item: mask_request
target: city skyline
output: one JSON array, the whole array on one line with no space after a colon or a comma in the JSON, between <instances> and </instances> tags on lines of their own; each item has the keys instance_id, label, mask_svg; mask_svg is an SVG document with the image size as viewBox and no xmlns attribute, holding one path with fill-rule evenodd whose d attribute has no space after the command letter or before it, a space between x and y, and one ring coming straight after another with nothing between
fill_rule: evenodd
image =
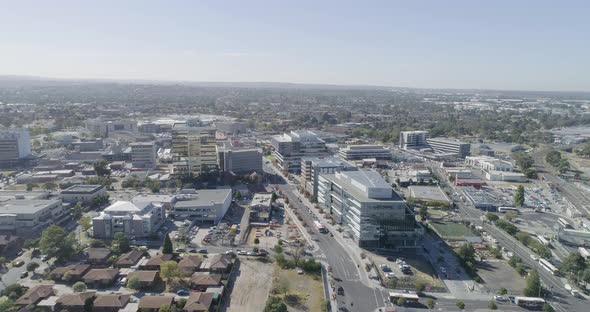
<instances>
[{"instance_id":1,"label":"city skyline","mask_svg":"<svg viewBox=\"0 0 590 312\"><path fill-rule=\"evenodd\" d=\"M58 3L8 3L0 16L5 29L14 30L0 34L0 46L4 56L0 61L0 75L22 75L54 78L210 82L263 82L427 88L562 91L590 91L590 78L577 74L590 69L590 64L584 56L590 52L590 45L582 39L590 26L584 18L588 12L587 4L571 0L556 7L550 2L537 1L478 3L459 1L444 4L431 1L412 3L374 1L369 3L311 2L286 3L250 2L198 2L104 2L82 5L71 0Z\"/></svg>"}]
</instances>

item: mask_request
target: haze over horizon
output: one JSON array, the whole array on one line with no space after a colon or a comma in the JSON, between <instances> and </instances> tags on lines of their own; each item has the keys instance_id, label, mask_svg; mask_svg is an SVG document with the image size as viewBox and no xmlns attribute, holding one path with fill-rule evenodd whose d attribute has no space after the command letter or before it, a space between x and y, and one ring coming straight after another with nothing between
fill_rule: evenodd
<instances>
[{"instance_id":1,"label":"haze over horizon","mask_svg":"<svg viewBox=\"0 0 590 312\"><path fill-rule=\"evenodd\" d=\"M590 31L590 7L585 1L563 1L558 6L548 1L498 1L487 3L467 1L423 1L403 2L377 1L358 3L336 1L284 3L249 1L184 2L140 1L86 3L64 0L51 2L22 1L5 3L0 14L0 26L11 31L0 32L0 75L21 75L53 78L212 82L263 82L434 88L560 91L590 91L590 76L581 74L590 71L590 42L584 39Z\"/></svg>"}]
</instances>

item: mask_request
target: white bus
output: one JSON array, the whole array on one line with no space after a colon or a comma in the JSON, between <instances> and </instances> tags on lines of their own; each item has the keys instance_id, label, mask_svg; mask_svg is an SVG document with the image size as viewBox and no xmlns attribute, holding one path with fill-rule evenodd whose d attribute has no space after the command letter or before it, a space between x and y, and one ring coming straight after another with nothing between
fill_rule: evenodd
<instances>
[{"instance_id":1,"label":"white bus","mask_svg":"<svg viewBox=\"0 0 590 312\"><path fill-rule=\"evenodd\" d=\"M558 269L547 260L542 258L540 260L539 258L539 263L542 267L548 271L553 275L555 275L558 273Z\"/></svg>"},{"instance_id":2,"label":"white bus","mask_svg":"<svg viewBox=\"0 0 590 312\"><path fill-rule=\"evenodd\" d=\"M318 221L316 221L318 220L314 221L314 224L316 228L320 233L324 233L328 232L328 231L325 226Z\"/></svg>"},{"instance_id":3,"label":"white bus","mask_svg":"<svg viewBox=\"0 0 590 312\"><path fill-rule=\"evenodd\" d=\"M513 211L517 213L519 213L519 210L517 208L511 207L499 207L497 212L504 213L508 211Z\"/></svg>"},{"instance_id":4,"label":"white bus","mask_svg":"<svg viewBox=\"0 0 590 312\"><path fill-rule=\"evenodd\" d=\"M562 218L558 218L558 221L559 225L563 227L564 228L572 228L569 222L566 220Z\"/></svg>"},{"instance_id":5,"label":"white bus","mask_svg":"<svg viewBox=\"0 0 590 312\"><path fill-rule=\"evenodd\" d=\"M419 296L415 293L410 292L406 293L396 292L389 292L389 297L390 301L394 303L400 298L404 298L408 302L418 302L419 300Z\"/></svg>"},{"instance_id":6,"label":"white bus","mask_svg":"<svg viewBox=\"0 0 590 312\"><path fill-rule=\"evenodd\" d=\"M545 238L541 235L537 235L537 238L543 245L548 246L550 245L550 242Z\"/></svg>"},{"instance_id":7,"label":"white bus","mask_svg":"<svg viewBox=\"0 0 590 312\"><path fill-rule=\"evenodd\" d=\"M545 304L545 300L543 298L531 297L524 297L518 296L514 298L514 303L522 307L541 307Z\"/></svg>"}]
</instances>

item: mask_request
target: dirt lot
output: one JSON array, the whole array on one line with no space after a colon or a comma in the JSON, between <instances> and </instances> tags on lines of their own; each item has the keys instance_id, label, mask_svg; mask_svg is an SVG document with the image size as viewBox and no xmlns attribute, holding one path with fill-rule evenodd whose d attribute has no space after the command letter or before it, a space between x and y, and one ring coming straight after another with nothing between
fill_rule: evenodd
<instances>
[{"instance_id":1,"label":"dirt lot","mask_svg":"<svg viewBox=\"0 0 590 312\"><path fill-rule=\"evenodd\" d=\"M490 261L484 261L477 265L479 275L485 282L485 286L491 291L495 292L502 288L506 288L509 294L520 294L525 286L525 280L517 274L515 270L504 261L498 260L494 260Z\"/></svg>"},{"instance_id":2,"label":"dirt lot","mask_svg":"<svg viewBox=\"0 0 590 312\"><path fill-rule=\"evenodd\" d=\"M321 305L324 298L324 292L322 284L321 276L307 275L309 274L299 275L296 270L283 270L277 266L275 266L275 272L276 280L283 279L287 279L289 287L288 296L297 298L296 301L291 302L287 300L288 311L293 312L302 312L321 311Z\"/></svg>"},{"instance_id":3,"label":"dirt lot","mask_svg":"<svg viewBox=\"0 0 590 312\"><path fill-rule=\"evenodd\" d=\"M259 312L263 310L270 292L272 283L273 267L272 263L265 263L255 260L250 260L244 259L240 261L239 273L233 286L230 300L224 310L222 307L221 311L236 312Z\"/></svg>"}]
</instances>

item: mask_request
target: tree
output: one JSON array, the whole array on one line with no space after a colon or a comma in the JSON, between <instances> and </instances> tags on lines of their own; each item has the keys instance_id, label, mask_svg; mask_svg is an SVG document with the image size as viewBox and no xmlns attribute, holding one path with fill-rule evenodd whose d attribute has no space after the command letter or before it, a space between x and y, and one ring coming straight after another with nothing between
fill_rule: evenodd
<instances>
[{"instance_id":1,"label":"tree","mask_svg":"<svg viewBox=\"0 0 590 312\"><path fill-rule=\"evenodd\" d=\"M465 309L465 303L462 301L457 301L456 306L461 310Z\"/></svg>"},{"instance_id":2,"label":"tree","mask_svg":"<svg viewBox=\"0 0 590 312\"><path fill-rule=\"evenodd\" d=\"M492 300L488 305L488 308L492 310L497 310L498 308L496 303Z\"/></svg>"},{"instance_id":3,"label":"tree","mask_svg":"<svg viewBox=\"0 0 590 312\"><path fill-rule=\"evenodd\" d=\"M119 254L127 252L131 250L130 243L129 245L129 240L126 235L122 232L116 232L111 243L111 249L115 254Z\"/></svg>"},{"instance_id":4,"label":"tree","mask_svg":"<svg viewBox=\"0 0 590 312\"><path fill-rule=\"evenodd\" d=\"M520 171L524 171L532 167L534 163L532 156L523 152L517 152L512 155L513 159L514 158L517 165L522 170Z\"/></svg>"},{"instance_id":5,"label":"tree","mask_svg":"<svg viewBox=\"0 0 590 312\"><path fill-rule=\"evenodd\" d=\"M127 282L127 288L134 289L134 290L138 290L141 288L141 284L139 278L136 276L132 276Z\"/></svg>"},{"instance_id":6,"label":"tree","mask_svg":"<svg viewBox=\"0 0 590 312\"><path fill-rule=\"evenodd\" d=\"M188 299L182 298L181 298L176 301L176 305L178 308L182 310L186 304L187 300Z\"/></svg>"},{"instance_id":7,"label":"tree","mask_svg":"<svg viewBox=\"0 0 590 312\"><path fill-rule=\"evenodd\" d=\"M242 195L240 191L236 191L235 198L235 199L239 201L242 200Z\"/></svg>"},{"instance_id":8,"label":"tree","mask_svg":"<svg viewBox=\"0 0 590 312\"><path fill-rule=\"evenodd\" d=\"M546 302L543 306L542 311L545 312L555 312L554 308L549 304L547 303Z\"/></svg>"},{"instance_id":9,"label":"tree","mask_svg":"<svg viewBox=\"0 0 590 312\"><path fill-rule=\"evenodd\" d=\"M428 212L428 208L426 206L422 206L419 210L419 214L422 221L423 219L423 221L427 219L429 214Z\"/></svg>"},{"instance_id":10,"label":"tree","mask_svg":"<svg viewBox=\"0 0 590 312\"><path fill-rule=\"evenodd\" d=\"M14 301L21 297L27 290L28 289L19 284L15 283L15 284L8 285L4 290L0 291L0 297L5 296Z\"/></svg>"},{"instance_id":11,"label":"tree","mask_svg":"<svg viewBox=\"0 0 590 312\"><path fill-rule=\"evenodd\" d=\"M0 257L0 268L4 267L7 262L6 258L4 257Z\"/></svg>"},{"instance_id":12,"label":"tree","mask_svg":"<svg viewBox=\"0 0 590 312\"><path fill-rule=\"evenodd\" d=\"M93 166L97 176L110 176L111 172L111 171L108 167L108 162L105 160L99 160L93 164Z\"/></svg>"},{"instance_id":13,"label":"tree","mask_svg":"<svg viewBox=\"0 0 590 312\"><path fill-rule=\"evenodd\" d=\"M58 260L69 259L74 252L76 241L73 233L67 233L65 229L61 227L56 225L52 225L43 231L41 236L40 243L39 242L41 252L51 257L56 257Z\"/></svg>"},{"instance_id":14,"label":"tree","mask_svg":"<svg viewBox=\"0 0 590 312\"><path fill-rule=\"evenodd\" d=\"M507 211L505 214L505 219L511 222L518 216L517 212L513 211Z\"/></svg>"},{"instance_id":15,"label":"tree","mask_svg":"<svg viewBox=\"0 0 590 312\"><path fill-rule=\"evenodd\" d=\"M283 251L283 247L281 245L277 244L276 246L275 244L274 250L277 254L281 254Z\"/></svg>"},{"instance_id":16,"label":"tree","mask_svg":"<svg viewBox=\"0 0 590 312\"><path fill-rule=\"evenodd\" d=\"M529 179L536 179L538 178L538 174L536 170L532 168L529 168L524 171L525 176Z\"/></svg>"},{"instance_id":17,"label":"tree","mask_svg":"<svg viewBox=\"0 0 590 312\"><path fill-rule=\"evenodd\" d=\"M267 301L264 309L263 312L287 312L287 307L283 301L279 298L274 296L270 296Z\"/></svg>"},{"instance_id":18,"label":"tree","mask_svg":"<svg viewBox=\"0 0 590 312\"><path fill-rule=\"evenodd\" d=\"M426 288L426 284L422 282L417 282L415 285L416 291L419 292L423 292Z\"/></svg>"},{"instance_id":19,"label":"tree","mask_svg":"<svg viewBox=\"0 0 590 312\"><path fill-rule=\"evenodd\" d=\"M560 152L555 150L550 150L552 151L548 152L545 158L546 161L554 167L558 167L561 160L561 154Z\"/></svg>"},{"instance_id":20,"label":"tree","mask_svg":"<svg viewBox=\"0 0 590 312\"><path fill-rule=\"evenodd\" d=\"M87 288L86 284L80 281L78 282L76 282L72 287L73 291L76 292L83 292L87 290Z\"/></svg>"},{"instance_id":21,"label":"tree","mask_svg":"<svg viewBox=\"0 0 590 312\"><path fill-rule=\"evenodd\" d=\"M88 231L92 226L92 220L89 216L85 216L81 218L80 218L78 222L79 225L82 226L82 227L84 231Z\"/></svg>"},{"instance_id":22,"label":"tree","mask_svg":"<svg viewBox=\"0 0 590 312\"><path fill-rule=\"evenodd\" d=\"M435 305L435 301L433 299L429 299L427 302L427 307L430 309L434 309Z\"/></svg>"},{"instance_id":23,"label":"tree","mask_svg":"<svg viewBox=\"0 0 590 312\"><path fill-rule=\"evenodd\" d=\"M171 308L170 305L163 304L163 306L162 304L158 310L158 312L171 312Z\"/></svg>"},{"instance_id":24,"label":"tree","mask_svg":"<svg viewBox=\"0 0 590 312\"><path fill-rule=\"evenodd\" d=\"M568 255L563 261L561 265L560 270L565 273L571 274L572 276L576 276L580 277L583 273L587 266L585 259L581 256L579 252L573 252Z\"/></svg>"},{"instance_id":25,"label":"tree","mask_svg":"<svg viewBox=\"0 0 590 312\"><path fill-rule=\"evenodd\" d=\"M523 291L523 295L530 297L539 297L541 289L540 279L539 274L536 270L531 270L533 271L530 271L528 276L526 279L526 286Z\"/></svg>"},{"instance_id":26,"label":"tree","mask_svg":"<svg viewBox=\"0 0 590 312\"><path fill-rule=\"evenodd\" d=\"M304 247L300 245L298 246L294 246L290 248L290 251L291 255L293 258L295 266L298 266L300 261L304 254Z\"/></svg>"},{"instance_id":27,"label":"tree","mask_svg":"<svg viewBox=\"0 0 590 312\"><path fill-rule=\"evenodd\" d=\"M165 236L163 245L162 250L163 254L172 254L173 252L173 245L168 233Z\"/></svg>"},{"instance_id":28,"label":"tree","mask_svg":"<svg viewBox=\"0 0 590 312\"><path fill-rule=\"evenodd\" d=\"M181 276L181 273L177 262L173 261L166 261L160 264L160 274L162 278L166 280L167 283L172 280Z\"/></svg>"},{"instance_id":29,"label":"tree","mask_svg":"<svg viewBox=\"0 0 590 312\"><path fill-rule=\"evenodd\" d=\"M84 307L83 308L84 312L91 312L93 311L94 299L95 298L91 297L86 299L84 303Z\"/></svg>"},{"instance_id":30,"label":"tree","mask_svg":"<svg viewBox=\"0 0 590 312\"><path fill-rule=\"evenodd\" d=\"M404 306L407 302L406 298L402 297L399 297L396 301L396 305L400 306Z\"/></svg>"},{"instance_id":31,"label":"tree","mask_svg":"<svg viewBox=\"0 0 590 312\"><path fill-rule=\"evenodd\" d=\"M14 303L14 300L7 297L3 298L0 297L0 311L4 311L9 312L16 311L17 308Z\"/></svg>"},{"instance_id":32,"label":"tree","mask_svg":"<svg viewBox=\"0 0 590 312\"><path fill-rule=\"evenodd\" d=\"M58 187L58 185L54 182L47 182L43 185L43 189L47 190L48 191L52 191L57 189Z\"/></svg>"},{"instance_id":33,"label":"tree","mask_svg":"<svg viewBox=\"0 0 590 312\"><path fill-rule=\"evenodd\" d=\"M74 207L73 207L71 211L71 215L74 220L77 220L81 218L83 214L83 208L81 203L79 202L78 201Z\"/></svg>"},{"instance_id":34,"label":"tree","mask_svg":"<svg viewBox=\"0 0 590 312\"><path fill-rule=\"evenodd\" d=\"M278 195L277 194L273 192L271 196L271 202L274 202L278 199Z\"/></svg>"},{"instance_id":35,"label":"tree","mask_svg":"<svg viewBox=\"0 0 590 312\"><path fill-rule=\"evenodd\" d=\"M485 215L485 216L489 221L494 222L498 220L500 218L497 215L490 212L487 212Z\"/></svg>"},{"instance_id":36,"label":"tree","mask_svg":"<svg viewBox=\"0 0 590 312\"><path fill-rule=\"evenodd\" d=\"M463 245L459 248L458 252L458 256L464 261L469 262L475 262L475 250L472 243L468 243Z\"/></svg>"},{"instance_id":37,"label":"tree","mask_svg":"<svg viewBox=\"0 0 590 312\"><path fill-rule=\"evenodd\" d=\"M523 186L521 185L519 185L514 195L514 203L516 207L521 207L524 205L525 199L524 193L525 191Z\"/></svg>"},{"instance_id":38,"label":"tree","mask_svg":"<svg viewBox=\"0 0 590 312\"><path fill-rule=\"evenodd\" d=\"M255 238L254 240L254 244L257 245L261 242L260 241L259 238Z\"/></svg>"},{"instance_id":39,"label":"tree","mask_svg":"<svg viewBox=\"0 0 590 312\"><path fill-rule=\"evenodd\" d=\"M32 261L27 264L26 269L29 272L33 272L40 266L38 262Z\"/></svg>"},{"instance_id":40,"label":"tree","mask_svg":"<svg viewBox=\"0 0 590 312\"><path fill-rule=\"evenodd\" d=\"M501 295L506 295L508 293L506 288L502 288L504 287L500 288L499 293Z\"/></svg>"}]
</instances>

